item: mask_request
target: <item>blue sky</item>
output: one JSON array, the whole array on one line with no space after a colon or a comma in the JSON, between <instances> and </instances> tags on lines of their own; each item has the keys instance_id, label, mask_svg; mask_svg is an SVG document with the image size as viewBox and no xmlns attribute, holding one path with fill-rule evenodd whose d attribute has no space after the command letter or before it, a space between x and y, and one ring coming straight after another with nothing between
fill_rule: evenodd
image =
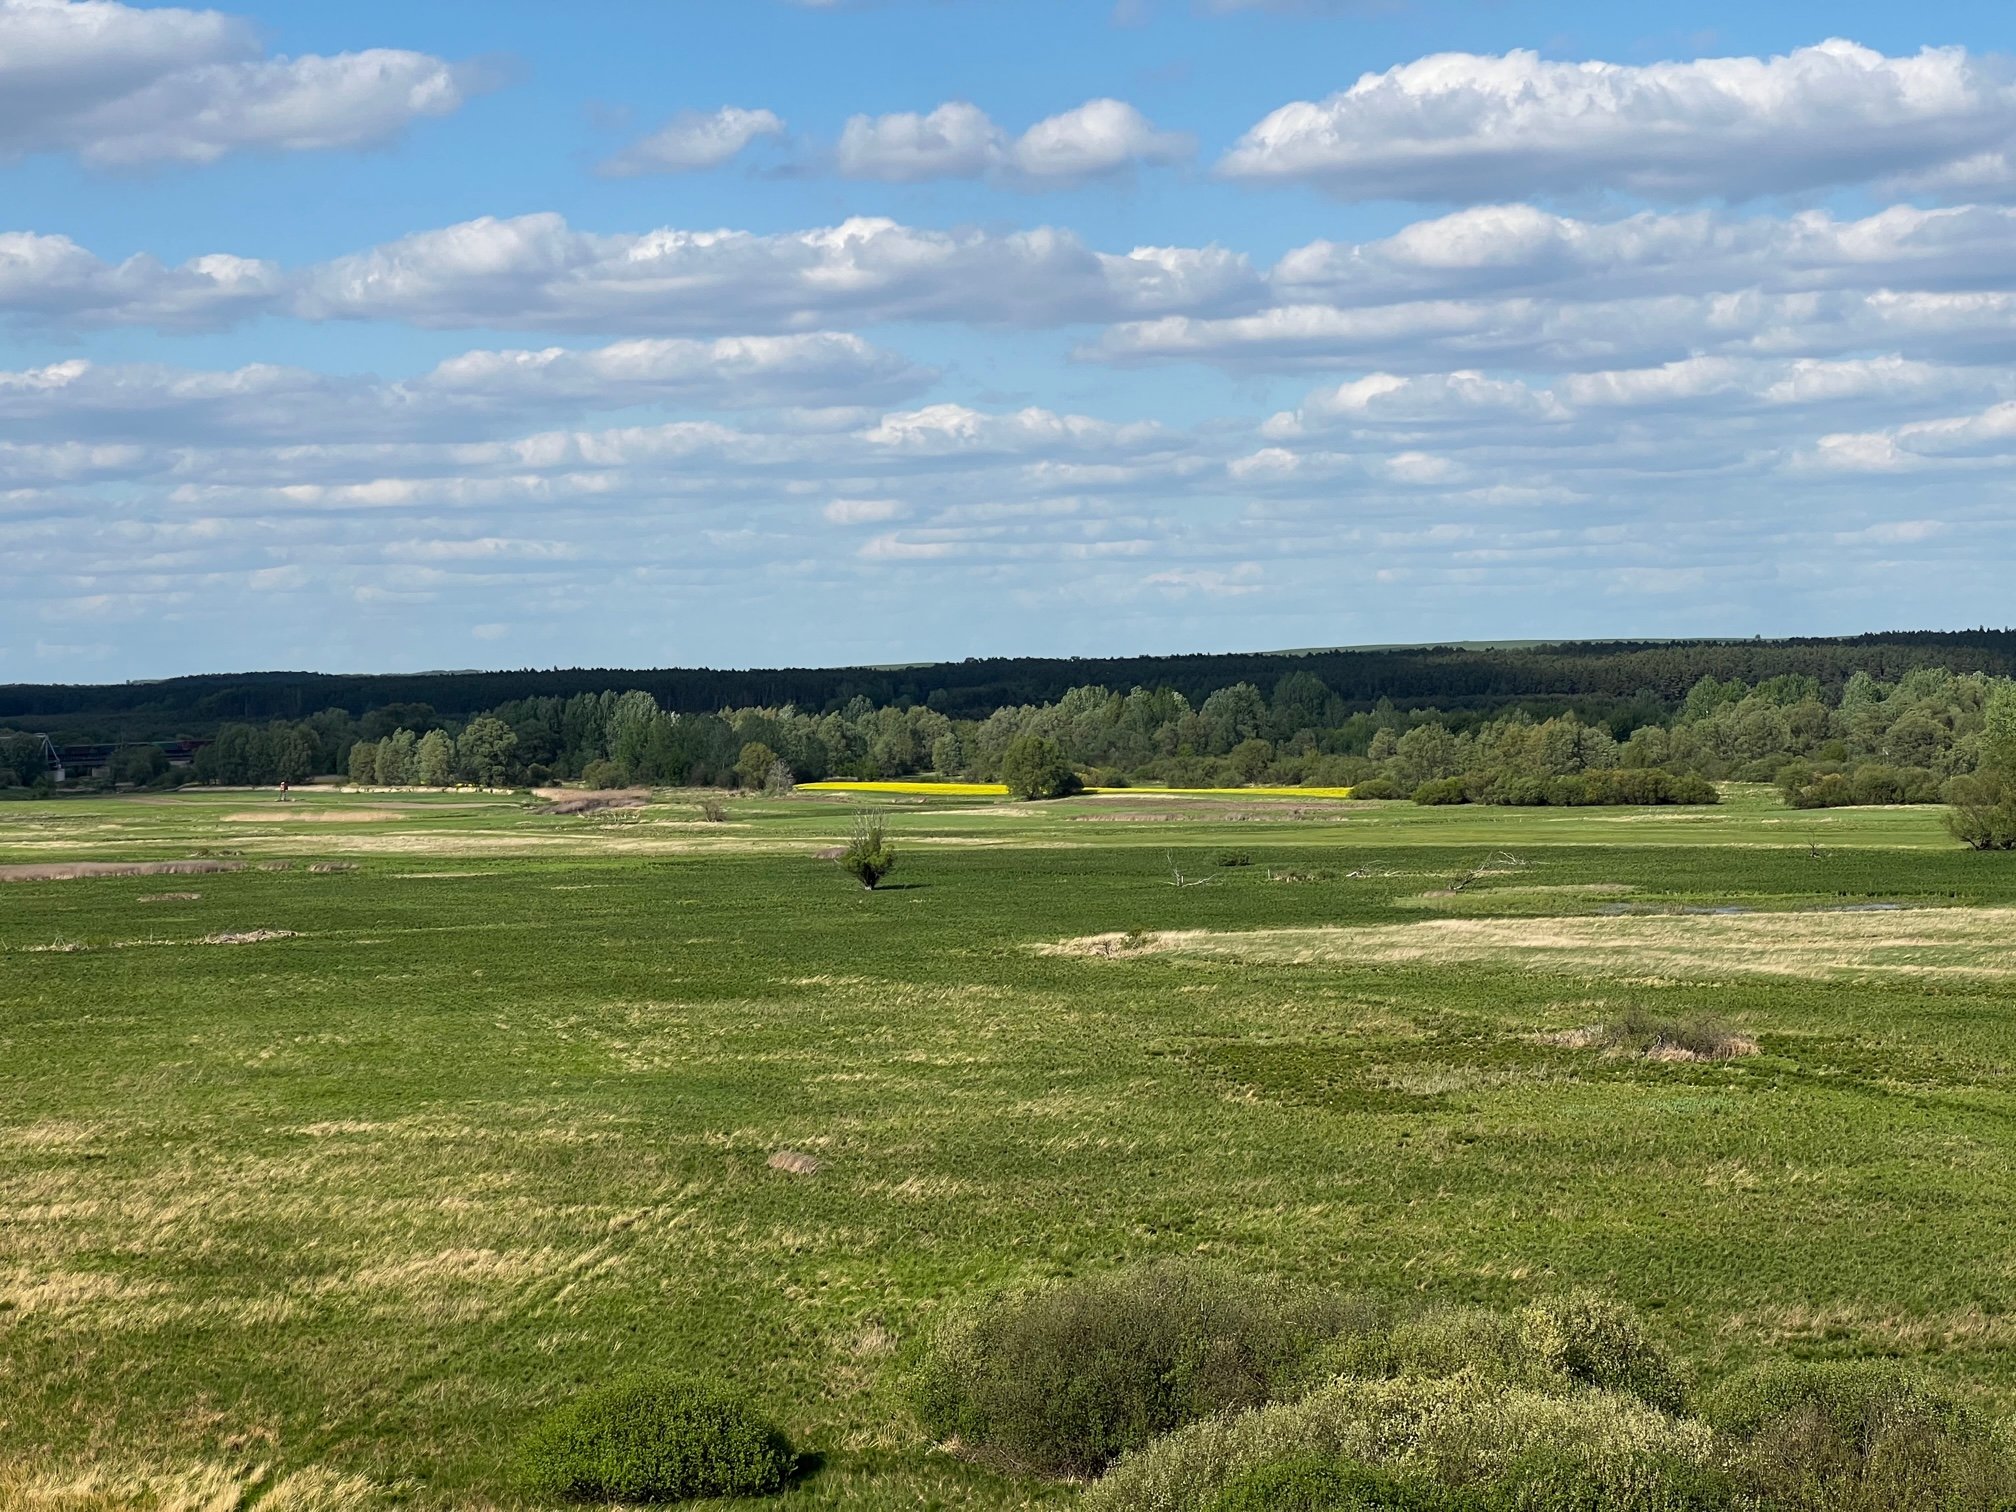
<instances>
[{"instance_id":1,"label":"blue sky","mask_svg":"<svg viewBox=\"0 0 2016 1512\"><path fill-rule=\"evenodd\" d=\"M0 681L95 680L247 668L822 664L1002 654L1110 654L1492 637L1816 633L2005 622L2016 539L2016 14L2007 4L1686 4L1661 10L1540 0L687 0L559 6L538 0L178 8L91 0L0 1Z\"/></svg>"}]
</instances>

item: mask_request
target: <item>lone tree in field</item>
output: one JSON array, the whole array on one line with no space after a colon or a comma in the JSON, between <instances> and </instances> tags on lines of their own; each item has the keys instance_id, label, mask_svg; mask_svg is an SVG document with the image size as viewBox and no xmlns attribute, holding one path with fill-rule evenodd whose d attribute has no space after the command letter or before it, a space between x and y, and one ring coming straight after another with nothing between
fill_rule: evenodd
<instances>
[{"instance_id":1,"label":"lone tree in field","mask_svg":"<svg viewBox=\"0 0 2016 1512\"><path fill-rule=\"evenodd\" d=\"M840 868L861 883L865 889L874 890L895 866L897 859L894 849L887 843L884 820L881 816L864 813L856 816L852 838L836 860Z\"/></svg>"},{"instance_id":2,"label":"lone tree in field","mask_svg":"<svg viewBox=\"0 0 2016 1512\"><path fill-rule=\"evenodd\" d=\"M1009 745L1003 757L1002 776L1012 795L1025 800L1042 800L1064 798L1082 791L1083 783L1056 742L1042 737L1022 736Z\"/></svg>"}]
</instances>

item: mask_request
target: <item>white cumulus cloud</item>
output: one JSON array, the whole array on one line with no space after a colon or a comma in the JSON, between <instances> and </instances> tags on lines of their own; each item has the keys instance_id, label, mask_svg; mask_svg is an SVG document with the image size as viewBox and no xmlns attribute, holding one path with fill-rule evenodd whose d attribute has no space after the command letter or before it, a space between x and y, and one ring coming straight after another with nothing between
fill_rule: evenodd
<instances>
[{"instance_id":1,"label":"white cumulus cloud","mask_svg":"<svg viewBox=\"0 0 2016 1512\"><path fill-rule=\"evenodd\" d=\"M1077 182L1109 176L1138 166L1183 162L1195 154L1194 139L1158 130L1136 107L1117 99L1101 98L1043 120L1013 139L976 105L962 101L946 102L927 114L901 113L850 118L835 153L837 170L845 177L900 182L996 175L1027 185Z\"/></svg>"},{"instance_id":2,"label":"white cumulus cloud","mask_svg":"<svg viewBox=\"0 0 2016 1512\"><path fill-rule=\"evenodd\" d=\"M1262 282L1246 257L1216 248L1136 248L1122 255L1094 251L1068 231L923 230L880 218L856 218L831 227L773 234L664 228L639 234L599 234L575 230L558 214L542 213L507 219L487 218L412 236L316 267L303 278L293 309L309 318L407 320L419 325L670 332L822 329L840 321L962 320L991 325L1035 325L1130 318L1162 310L1244 306L1258 301Z\"/></svg>"},{"instance_id":3,"label":"white cumulus cloud","mask_svg":"<svg viewBox=\"0 0 2016 1512\"><path fill-rule=\"evenodd\" d=\"M1995 158L2016 143L2016 80L1996 62L1950 46L1894 57L1835 38L1779 56L1707 58L1640 66L1547 60L1528 50L1499 55L1437 54L1364 76L1340 94L1281 107L1252 128L1221 161L1221 171L1237 179L1304 181L1346 198L1461 201L1608 187L1651 196L1736 198L1948 171L1966 163L1992 178Z\"/></svg>"},{"instance_id":4,"label":"white cumulus cloud","mask_svg":"<svg viewBox=\"0 0 2016 1512\"><path fill-rule=\"evenodd\" d=\"M238 149L299 150L363 147L390 140L416 120L452 113L486 82L480 70L409 50L372 49L333 55L266 56L249 24L216 12L175 8L145 9L104 0L0 0L0 156L71 151L96 168L208 163Z\"/></svg>"},{"instance_id":5,"label":"white cumulus cloud","mask_svg":"<svg viewBox=\"0 0 2016 1512\"><path fill-rule=\"evenodd\" d=\"M908 397L928 386L936 375L849 333L828 333L715 339L639 338L595 348L477 350L447 359L428 372L405 381L331 375L269 363L216 372L157 364L99 364L76 358L35 368L0 372L0 421L94 441L158 440L231 445L486 436L529 420L651 405L717 410L829 405Z\"/></svg>"}]
</instances>

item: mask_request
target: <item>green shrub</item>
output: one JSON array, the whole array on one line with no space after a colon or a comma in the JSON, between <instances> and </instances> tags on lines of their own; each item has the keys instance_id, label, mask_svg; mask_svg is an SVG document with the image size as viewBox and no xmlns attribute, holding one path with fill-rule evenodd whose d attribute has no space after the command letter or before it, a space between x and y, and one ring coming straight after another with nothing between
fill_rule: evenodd
<instances>
[{"instance_id":1,"label":"green shrub","mask_svg":"<svg viewBox=\"0 0 2016 1512\"><path fill-rule=\"evenodd\" d=\"M1543 1368L1579 1384L1629 1394L1664 1412L1679 1412L1685 1402L1685 1382L1671 1358L1647 1336L1635 1312L1626 1305L1586 1291L1540 1301L1522 1310L1516 1318L1521 1347Z\"/></svg>"},{"instance_id":2,"label":"green shrub","mask_svg":"<svg viewBox=\"0 0 2016 1512\"><path fill-rule=\"evenodd\" d=\"M1419 806L1445 806L1463 804L1471 801L1465 780L1457 776L1422 783L1412 794L1412 801Z\"/></svg>"},{"instance_id":3,"label":"green shrub","mask_svg":"<svg viewBox=\"0 0 2016 1512\"><path fill-rule=\"evenodd\" d=\"M1058 744L1044 737L1024 735L1012 742L1002 756L1001 779L1015 797L1026 800L1044 800L1070 797L1082 791L1084 784Z\"/></svg>"},{"instance_id":4,"label":"green shrub","mask_svg":"<svg viewBox=\"0 0 2016 1512\"><path fill-rule=\"evenodd\" d=\"M1433 1379L1447 1379L1468 1373L1485 1379L1537 1383L1545 1376L1522 1345L1518 1325L1502 1314L1480 1309L1440 1309L1399 1323L1385 1341L1387 1373Z\"/></svg>"},{"instance_id":5,"label":"green shrub","mask_svg":"<svg viewBox=\"0 0 2016 1512\"><path fill-rule=\"evenodd\" d=\"M1861 1442L1883 1422L1899 1415L1920 1416L1948 1431L1977 1438L1986 1430L1979 1420L1916 1376L1891 1363L1872 1361L1809 1362L1771 1361L1743 1372L1718 1386L1705 1400L1701 1414L1720 1432L1749 1439L1789 1413L1812 1410L1825 1420L1832 1430Z\"/></svg>"},{"instance_id":6,"label":"green shrub","mask_svg":"<svg viewBox=\"0 0 2016 1512\"><path fill-rule=\"evenodd\" d=\"M1778 1512L1967 1512L2006 1507L2016 1500L2016 1473L1980 1418L1894 1364L1871 1362L1775 1362L1737 1376L1713 1393L1705 1413L1718 1431L1740 1441L1732 1453L1732 1468L1746 1495Z\"/></svg>"},{"instance_id":7,"label":"green shrub","mask_svg":"<svg viewBox=\"0 0 2016 1512\"><path fill-rule=\"evenodd\" d=\"M896 852L887 842L885 822L880 815L861 814L856 816L853 833L838 859L838 866L868 890L874 890L896 865Z\"/></svg>"},{"instance_id":8,"label":"green shrub","mask_svg":"<svg viewBox=\"0 0 2016 1512\"><path fill-rule=\"evenodd\" d=\"M1252 1470L1229 1482L1211 1506L1211 1512L1441 1512L1458 1506L1443 1488L1429 1483L1405 1481L1349 1461L1306 1456Z\"/></svg>"},{"instance_id":9,"label":"green shrub","mask_svg":"<svg viewBox=\"0 0 2016 1512\"><path fill-rule=\"evenodd\" d=\"M2016 850L2016 786L2008 786L1992 776L1957 777L1947 785L1945 796L1951 807L1947 817L1948 827L1957 840L1977 851Z\"/></svg>"},{"instance_id":10,"label":"green shrub","mask_svg":"<svg viewBox=\"0 0 2016 1512\"><path fill-rule=\"evenodd\" d=\"M600 759L589 762L584 768L581 779L584 787L591 790L604 790L624 786L627 779L623 769L611 761Z\"/></svg>"},{"instance_id":11,"label":"green shrub","mask_svg":"<svg viewBox=\"0 0 2016 1512\"><path fill-rule=\"evenodd\" d=\"M1231 850L1218 852L1214 858L1216 865L1222 868L1236 868L1251 867L1252 858L1249 852Z\"/></svg>"},{"instance_id":12,"label":"green shrub","mask_svg":"<svg viewBox=\"0 0 2016 1512\"><path fill-rule=\"evenodd\" d=\"M795 1456L785 1437L739 1401L707 1387L665 1380L623 1383L589 1394L561 1409L532 1432L522 1450L528 1488L543 1496L578 1501L662 1502L707 1497L761 1495L781 1489L795 1466Z\"/></svg>"},{"instance_id":13,"label":"green shrub","mask_svg":"<svg viewBox=\"0 0 2016 1512\"><path fill-rule=\"evenodd\" d=\"M1396 782L1386 776L1375 776L1354 784L1338 784L1350 787L1350 796L1356 800L1379 801L1393 801L1407 796Z\"/></svg>"},{"instance_id":14,"label":"green shrub","mask_svg":"<svg viewBox=\"0 0 2016 1512\"><path fill-rule=\"evenodd\" d=\"M1588 806L1713 805L1721 799L1713 785L1695 774L1677 774L1656 768L1620 768L1549 777L1506 771L1493 774L1478 773L1426 786L1439 791L1451 783L1461 783L1468 800L1492 805L1573 807ZM1445 797L1436 801L1466 801Z\"/></svg>"},{"instance_id":15,"label":"green shrub","mask_svg":"<svg viewBox=\"0 0 2016 1512\"><path fill-rule=\"evenodd\" d=\"M1118 1456L1195 1419L1260 1404L1302 1379L1322 1346L1363 1323L1348 1303L1320 1291L1252 1281L1204 1265L1161 1263L1006 1297L945 1324L932 1340L916 1385L916 1402L925 1430L938 1439L956 1439L975 1456L1018 1471L1058 1475L1093 1475Z\"/></svg>"},{"instance_id":16,"label":"green shrub","mask_svg":"<svg viewBox=\"0 0 2016 1512\"><path fill-rule=\"evenodd\" d=\"M1432 1482L1457 1499L1451 1504L1484 1512L1696 1512L1727 1505L1727 1488L1716 1467L1711 1433L1700 1423L1678 1421L1634 1397L1603 1391L1539 1392L1467 1374L1446 1379L1339 1380L1297 1401L1195 1423L1121 1459L1084 1497L1085 1512L1208 1512L1227 1488L1267 1467L1313 1457L1362 1463L1405 1480Z\"/></svg>"}]
</instances>

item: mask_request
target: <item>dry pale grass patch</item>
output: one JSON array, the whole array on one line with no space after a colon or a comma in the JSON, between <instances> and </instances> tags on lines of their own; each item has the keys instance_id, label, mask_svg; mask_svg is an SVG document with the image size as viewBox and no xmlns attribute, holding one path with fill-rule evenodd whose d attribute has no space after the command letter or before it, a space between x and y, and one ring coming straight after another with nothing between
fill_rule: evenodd
<instances>
[{"instance_id":1,"label":"dry pale grass patch","mask_svg":"<svg viewBox=\"0 0 2016 1512\"><path fill-rule=\"evenodd\" d=\"M1799 912L1695 916L1651 915L1438 919L1395 925L1090 935L1036 947L1047 954L1104 957L1162 954L1280 964L1398 964L1443 967L1490 965L1577 975L1681 980L1753 975L1808 978L1950 976L1988 980L2016 976L2016 907L1872 912Z\"/></svg>"},{"instance_id":2,"label":"dry pale grass patch","mask_svg":"<svg viewBox=\"0 0 2016 1512\"><path fill-rule=\"evenodd\" d=\"M223 823L265 823L270 822L347 824L396 822L413 816L411 812L384 808L362 809L294 809L277 807L271 810L241 811L219 816Z\"/></svg>"},{"instance_id":3,"label":"dry pale grass patch","mask_svg":"<svg viewBox=\"0 0 2016 1512\"><path fill-rule=\"evenodd\" d=\"M108 1127L102 1124L57 1120L51 1120L0 1130L0 1144L19 1149L63 1150L87 1145L105 1136Z\"/></svg>"},{"instance_id":4,"label":"dry pale grass patch","mask_svg":"<svg viewBox=\"0 0 2016 1512\"><path fill-rule=\"evenodd\" d=\"M187 860L160 862L88 862L32 863L0 865L0 882L33 882L77 880L100 877L128 877L223 873L245 870L245 862L209 860Z\"/></svg>"},{"instance_id":5,"label":"dry pale grass patch","mask_svg":"<svg viewBox=\"0 0 2016 1512\"><path fill-rule=\"evenodd\" d=\"M236 1512L254 1503L264 1512L368 1512L385 1504L377 1487L361 1478L314 1466L273 1480L265 1467L201 1462L174 1468L111 1464L100 1460L85 1466L48 1467L22 1463L0 1463L0 1507L29 1512Z\"/></svg>"},{"instance_id":6,"label":"dry pale grass patch","mask_svg":"<svg viewBox=\"0 0 2016 1512\"><path fill-rule=\"evenodd\" d=\"M1534 1036L1537 1042L1575 1049L1593 1049L1614 1057L1632 1057L1655 1062L1720 1062L1759 1054L1760 1047L1754 1037L1738 1031L1712 1017L1701 1016L1684 1019L1663 1018L1634 1008L1612 1022Z\"/></svg>"},{"instance_id":7,"label":"dry pale grass patch","mask_svg":"<svg viewBox=\"0 0 2016 1512\"><path fill-rule=\"evenodd\" d=\"M558 793L540 812L552 815L580 815L615 809L639 808L648 805L650 798L649 790L612 790L589 792L570 792L566 790L541 790L541 796Z\"/></svg>"},{"instance_id":8,"label":"dry pale grass patch","mask_svg":"<svg viewBox=\"0 0 2016 1512\"><path fill-rule=\"evenodd\" d=\"M9 1312L65 1317L94 1310L113 1303L125 1308L160 1294L162 1288L105 1274L60 1270L20 1271L0 1275L0 1300Z\"/></svg>"},{"instance_id":9,"label":"dry pale grass patch","mask_svg":"<svg viewBox=\"0 0 2016 1512\"><path fill-rule=\"evenodd\" d=\"M1398 906L1409 907L1441 906L1456 898L1462 900L1462 907L1482 899L1503 902L1529 901L1562 903L1585 899L1612 899L1637 893L1640 889L1628 883L1599 883L1500 886L1478 891L1445 888L1431 890L1414 896L1395 900Z\"/></svg>"},{"instance_id":10,"label":"dry pale grass patch","mask_svg":"<svg viewBox=\"0 0 2016 1512\"><path fill-rule=\"evenodd\" d=\"M1790 1304L1768 1306L1730 1315L1719 1328L1722 1336L1763 1341L1775 1347L1852 1340L1870 1354L1942 1354L1960 1350L2002 1352L2016 1345L2016 1317L1986 1314L1977 1308L1917 1315L1848 1301L1821 1306Z\"/></svg>"}]
</instances>

